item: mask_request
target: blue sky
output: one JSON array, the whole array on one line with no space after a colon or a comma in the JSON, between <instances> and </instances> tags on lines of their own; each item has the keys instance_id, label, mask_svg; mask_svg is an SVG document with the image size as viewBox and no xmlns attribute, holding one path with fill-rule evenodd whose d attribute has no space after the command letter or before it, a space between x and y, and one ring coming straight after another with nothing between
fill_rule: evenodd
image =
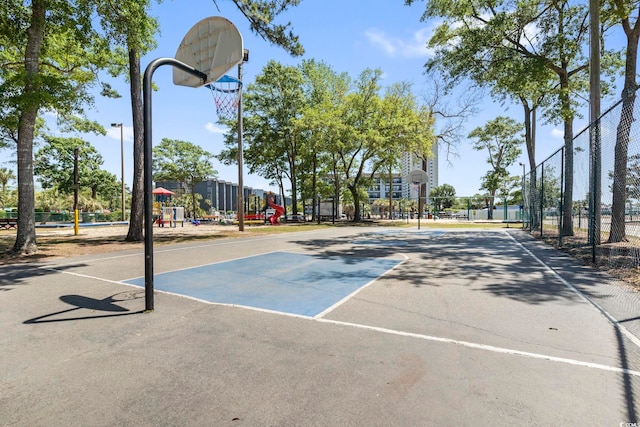
<instances>
[{"instance_id":1,"label":"blue sky","mask_svg":"<svg viewBox=\"0 0 640 427\"><path fill-rule=\"evenodd\" d=\"M157 48L141 60L143 70L153 58L173 57L182 38L195 23L208 16L224 16L236 25L244 38L244 47L250 51L249 63L244 64L244 82L250 84L270 59L296 66L303 59L323 60L338 72L347 72L355 78L364 68L381 68L384 77L383 86L399 81L410 81L417 95L429 94L433 85L422 72L429 53L425 45L437 23L419 22L425 3L418 3L408 8L402 0L304 0L281 17L280 22L291 21L306 51L303 58L290 57L282 48L271 45L251 32L245 19L229 0L219 0L217 10L212 0L173 0L154 6L152 14L159 19L161 30ZM222 148L222 130L216 124L216 112L209 90L205 88L195 89L172 85L172 67L164 66L155 71L154 80L159 90L153 93L153 139L155 145L163 138L179 139L198 144L216 155ZM130 187L132 178L132 123L128 88L124 80L105 77L123 96L120 100L96 99L95 109L88 114L108 128L108 136L86 137L101 152L105 161L104 168L120 177L120 129L109 127L110 123L123 123L125 139L125 181ZM447 183L455 187L459 196L479 193L480 179L487 169L486 154L474 151L467 140L456 147L457 155L446 160L442 151L439 164L439 184ZM508 115L522 121L521 107L496 105L486 96L479 106L479 114L467 121L465 134L499 115ZM562 145L561 129L547 126L537 129L537 160L542 161ZM219 179L237 182L237 166L227 167L215 161ZM248 175L245 170L244 184L256 188L269 189L268 182L260 177ZM516 164L512 169L512 175L521 175L522 167ZM575 133L581 130L586 123L576 120ZM528 165L524 154L521 160ZM236 75L235 67L229 74Z\"/></svg>"}]
</instances>

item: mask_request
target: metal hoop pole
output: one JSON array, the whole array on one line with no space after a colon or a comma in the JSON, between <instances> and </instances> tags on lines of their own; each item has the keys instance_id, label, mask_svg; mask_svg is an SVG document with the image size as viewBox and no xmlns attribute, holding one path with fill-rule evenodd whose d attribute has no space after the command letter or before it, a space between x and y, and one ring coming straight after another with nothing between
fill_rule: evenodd
<instances>
[{"instance_id":1,"label":"metal hoop pole","mask_svg":"<svg viewBox=\"0 0 640 427\"><path fill-rule=\"evenodd\" d=\"M238 150L238 205L237 207L239 231L244 231L244 200L243 177L243 148L242 135L243 131L242 114L242 96L241 85L238 89L238 106L237 110L238 114L237 116ZM242 80L242 61L238 65L238 79Z\"/></svg>"},{"instance_id":2,"label":"metal hoop pole","mask_svg":"<svg viewBox=\"0 0 640 427\"><path fill-rule=\"evenodd\" d=\"M152 61L145 70L143 81L143 118L144 140L144 164L143 168L144 172L144 236L145 242L144 246L145 252L145 311L150 312L154 310L153 255L153 222L152 211L153 207L152 190L152 84L152 77L155 70L159 67L166 64L171 65L197 77L201 78L204 84L207 75L186 64L174 58L159 58Z\"/></svg>"}]
</instances>

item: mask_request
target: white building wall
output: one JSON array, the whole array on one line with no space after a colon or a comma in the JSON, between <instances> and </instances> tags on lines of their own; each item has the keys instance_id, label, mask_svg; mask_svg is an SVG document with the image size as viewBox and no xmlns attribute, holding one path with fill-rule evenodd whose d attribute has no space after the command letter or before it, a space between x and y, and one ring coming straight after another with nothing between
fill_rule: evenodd
<instances>
[{"instance_id":1,"label":"white building wall","mask_svg":"<svg viewBox=\"0 0 640 427\"><path fill-rule=\"evenodd\" d=\"M379 176L374 177L371 188L368 189L370 203L379 198L385 199L389 199L389 192L392 191L397 194L400 193L398 196L394 195L394 199L408 198L411 199L417 199L418 195L417 191L412 191L412 184L407 181L407 175L413 170L418 169L422 169L422 160L411 153L406 152L402 157L400 163L400 170L394 173L394 180L393 189L389 188L389 180L388 176ZM430 193L431 189L438 186L438 155L437 146L435 146L431 157L427 159L426 165L427 181L427 195ZM396 182L401 179L401 183Z\"/></svg>"},{"instance_id":2,"label":"white building wall","mask_svg":"<svg viewBox=\"0 0 640 427\"><path fill-rule=\"evenodd\" d=\"M406 180L407 175L413 170L422 169L422 161L419 157L412 153L407 152L404 155L401 162L401 174L403 178L403 196L406 198L417 198L418 196L413 188L411 183ZM426 194L429 195L431 189L438 186L438 155L437 144L434 144L432 156L427 159L426 164L427 183L426 190Z\"/></svg>"}]
</instances>

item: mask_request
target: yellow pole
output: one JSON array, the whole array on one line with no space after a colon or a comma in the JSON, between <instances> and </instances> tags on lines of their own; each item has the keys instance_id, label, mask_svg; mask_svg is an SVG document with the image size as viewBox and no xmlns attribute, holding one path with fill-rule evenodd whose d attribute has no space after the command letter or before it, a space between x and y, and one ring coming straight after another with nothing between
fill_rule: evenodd
<instances>
[{"instance_id":1,"label":"yellow pole","mask_svg":"<svg viewBox=\"0 0 640 427\"><path fill-rule=\"evenodd\" d=\"M78 174L78 166L79 148L76 147L74 150L74 207L73 205L74 213L74 232L77 237L78 234L78 196L79 188L78 181L79 183Z\"/></svg>"}]
</instances>

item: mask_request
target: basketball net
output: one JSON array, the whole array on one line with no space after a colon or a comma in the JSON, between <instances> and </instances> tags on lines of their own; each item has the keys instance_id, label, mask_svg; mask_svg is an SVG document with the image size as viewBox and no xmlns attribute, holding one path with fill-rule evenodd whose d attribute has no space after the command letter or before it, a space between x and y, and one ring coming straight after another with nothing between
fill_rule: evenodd
<instances>
[{"instance_id":1,"label":"basketball net","mask_svg":"<svg viewBox=\"0 0 640 427\"><path fill-rule=\"evenodd\" d=\"M240 100L242 82L239 80L224 74L220 79L219 78L216 82L206 85L210 90L212 94L216 108L217 114L220 119L229 120L235 118Z\"/></svg>"}]
</instances>

